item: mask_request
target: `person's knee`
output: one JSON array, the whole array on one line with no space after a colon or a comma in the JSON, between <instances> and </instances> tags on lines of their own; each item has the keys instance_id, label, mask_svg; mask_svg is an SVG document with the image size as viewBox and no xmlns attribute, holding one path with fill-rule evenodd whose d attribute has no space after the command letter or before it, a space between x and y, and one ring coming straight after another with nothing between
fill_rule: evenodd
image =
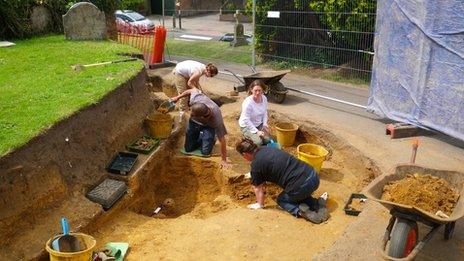
<instances>
[{"instance_id":1,"label":"person's knee","mask_svg":"<svg viewBox=\"0 0 464 261\"><path fill-rule=\"evenodd\" d=\"M204 155L210 155L212 152L214 145L206 144L207 145L202 145L201 152Z\"/></svg>"},{"instance_id":2,"label":"person's knee","mask_svg":"<svg viewBox=\"0 0 464 261\"><path fill-rule=\"evenodd\" d=\"M193 143L188 143L186 142L184 147L186 152L191 152L197 149L199 147L195 146L198 145Z\"/></svg>"},{"instance_id":3,"label":"person's knee","mask_svg":"<svg viewBox=\"0 0 464 261\"><path fill-rule=\"evenodd\" d=\"M253 140L253 141L257 146L261 146L263 145L263 141L257 134L256 136Z\"/></svg>"},{"instance_id":4,"label":"person's knee","mask_svg":"<svg viewBox=\"0 0 464 261\"><path fill-rule=\"evenodd\" d=\"M214 130L211 130L207 129L200 132L200 139L202 144L201 148L202 154L207 155L211 154L212 151L215 143L215 134Z\"/></svg>"},{"instance_id":5,"label":"person's knee","mask_svg":"<svg viewBox=\"0 0 464 261\"><path fill-rule=\"evenodd\" d=\"M263 142L260 136L256 134L250 133L244 133L244 136L252 140L254 144L255 143L258 146L262 146L263 144Z\"/></svg>"},{"instance_id":6,"label":"person's knee","mask_svg":"<svg viewBox=\"0 0 464 261\"><path fill-rule=\"evenodd\" d=\"M202 141L201 150L202 154L206 155L210 155L213 149L215 142L214 138L210 139L202 139Z\"/></svg>"}]
</instances>

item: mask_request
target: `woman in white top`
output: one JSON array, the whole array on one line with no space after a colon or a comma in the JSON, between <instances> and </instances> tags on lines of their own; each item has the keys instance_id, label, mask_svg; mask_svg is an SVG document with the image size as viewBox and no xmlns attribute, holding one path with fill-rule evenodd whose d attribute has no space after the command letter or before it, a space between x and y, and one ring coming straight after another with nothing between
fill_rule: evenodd
<instances>
[{"instance_id":1,"label":"woman in white top","mask_svg":"<svg viewBox=\"0 0 464 261\"><path fill-rule=\"evenodd\" d=\"M259 146L268 143L270 139L269 134L268 120L267 105L267 97L263 94L267 87L262 80L255 80L249 85L248 92L249 96L243 101L242 106L242 111L239 120L239 124L242 132L244 136L250 139Z\"/></svg>"},{"instance_id":2,"label":"woman in white top","mask_svg":"<svg viewBox=\"0 0 464 261\"><path fill-rule=\"evenodd\" d=\"M177 92L178 95L184 92L185 90L193 88L201 89L199 82L200 76L204 75L207 77L213 77L218 74L218 70L211 62L206 65L199 62L191 60L186 60L177 64L173 71L175 81L174 81ZM188 97L184 98L180 99L179 104L181 110L188 110Z\"/></svg>"}]
</instances>

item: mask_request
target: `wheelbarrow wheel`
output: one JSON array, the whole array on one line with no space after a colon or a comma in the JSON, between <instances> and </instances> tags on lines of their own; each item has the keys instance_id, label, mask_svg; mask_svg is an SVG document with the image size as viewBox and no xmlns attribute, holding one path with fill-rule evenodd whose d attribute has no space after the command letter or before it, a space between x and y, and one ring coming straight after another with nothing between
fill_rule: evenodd
<instances>
[{"instance_id":1,"label":"wheelbarrow wheel","mask_svg":"<svg viewBox=\"0 0 464 261\"><path fill-rule=\"evenodd\" d=\"M286 93L279 93L271 92L272 99L277 103L283 103L286 98Z\"/></svg>"},{"instance_id":2,"label":"wheelbarrow wheel","mask_svg":"<svg viewBox=\"0 0 464 261\"><path fill-rule=\"evenodd\" d=\"M277 103L283 103L286 97L286 89L282 83L278 82L273 84L272 84L271 88L269 91L269 93L273 100Z\"/></svg>"},{"instance_id":3,"label":"wheelbarrow wheel","mask_svg":"<svg viewBox=\"0 0 464 261\"><path fill-rule=\"evenodd\" d=\"M396 222L394 226L390 235L390 245L388 251L388 256L396 258L403 258L408 256L413 250L417 243L418 237L418 231L417 222L401 218L397 218Z\"/></svg>"}]
</instances>

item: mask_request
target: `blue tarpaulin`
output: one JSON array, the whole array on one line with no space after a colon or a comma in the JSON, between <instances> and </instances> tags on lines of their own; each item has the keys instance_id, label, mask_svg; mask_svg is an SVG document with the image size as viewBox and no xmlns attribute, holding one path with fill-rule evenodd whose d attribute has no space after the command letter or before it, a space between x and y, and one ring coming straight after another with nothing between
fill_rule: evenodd
<instances>
[{"instance_id":1,"label":"blue tarpaulin","mask_svg":"<svg viewBox=\"0 0 464 261\"><path fill-rule=\"evenodd\" d=\"M377 2L377 11L375 51L368 109L381 116L422 127L438 130L451 136L464 140L464 0L383 0Z\"/></svg>"}]
</instances>

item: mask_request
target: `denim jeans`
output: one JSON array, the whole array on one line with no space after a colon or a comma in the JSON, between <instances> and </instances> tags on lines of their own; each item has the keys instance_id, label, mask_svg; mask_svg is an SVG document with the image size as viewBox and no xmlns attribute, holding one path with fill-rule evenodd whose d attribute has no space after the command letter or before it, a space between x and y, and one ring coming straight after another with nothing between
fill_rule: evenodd
<instances>
[{"instance_id":1,"label":"denim jeans","mask_svg":"<svg viewBox=\"0 0 464 261\"><path fill-rule=\"evenodd\" d=\"M214 146L215 142L215 129L206 125L202 125L197 123L190 119L186 132L185 142L184 147L186 152L190 152L196 150L200 148L202 155L210 155Z\"/></svg>"},{"instance_id":2,"label":"denim jeans","mask_svg":"<svg viewBox=\"0 0 464 261\"><path fill-rule=\"evenodd\" d=\"M318 205L318 200L312 197L311 194L316 191L319 186L319 178L316 173L313 175L309 175L302 185L295 191L291 193L286 193L285 191L281 192L277 198L277 202L279 206L296 217L298 217L299 204L304 203L308 205L311 209L317 209Z\"/></svg>"}]
</instances>

